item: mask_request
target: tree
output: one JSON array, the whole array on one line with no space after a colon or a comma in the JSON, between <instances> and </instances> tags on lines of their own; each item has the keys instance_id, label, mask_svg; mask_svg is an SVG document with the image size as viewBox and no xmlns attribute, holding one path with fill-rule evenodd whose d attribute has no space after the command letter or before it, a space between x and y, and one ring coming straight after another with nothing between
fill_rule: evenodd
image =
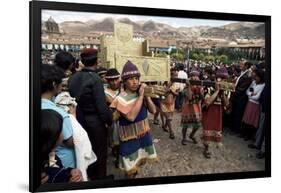
<instances>
[{"instance_id":1,"label":"tree","mask_svg":"<svg viewBox=\"0 0 281 193\"><path fill-rule=\"evenodd\" d=\"M199 58L199 55L196 53L192 53L191 55L191 59L196 60L200 59Z\"/></svg>"},{"instance_id":2,"label":"tree","mask_svg":"<svg viewBox=\"0 0 281 193\"><path fill-rule=\"evenodd\" d=\"M216 55L223 55L228 53L227 49L225 48L218 48L216 51Z\"/></svg>"},{"instance_id":3,"label":"tree","mask_svg":"<svg viewBox=\"0 0 281 193\"><path fill-rule=\"evenodd\" d=\"M200 53L198 59L200 60L204 60L205 55L202 53Z\"/></svg>"},{"instance_id":4,"label":"tree","mask_svg":"<svg viewBox=\"0 0 281 193\"><path fill-rule=\"evenodd\" d=\"M215 57L212 55L206 55L204 58L205 61L213 61L211 62L215 61Z\"/></svg>"},{"instance_id":5,"label":"tree","mask_svg":"<svg viewBox=\"0 0 281 193\"><path fill-rule=\"evenodd\" d=\"M223 63L227 63L228 59L228 56L225 55L221 55L219 60L223 62Z\"/></svg>"},{"instance_id":6,"label":"tree","mask_svg":"<svg viewBox=\"0 0 281 193\"><path fill-rule=\"evenodd\" d=\"M184 55L184 51L181 49L172 48L170 52L170 54L179 53Z\"/></svg>"},{"instance_id":7,"label":"tree","mask_svg":"<svg viewBox=\"0 0 281 193\"><path fill-rule=\"evenodd\" d=\"M184 55L181 53L173 53L169 56L171 56L171 58L181 61L185 60L184 59Z\"/></svg>"},{"instance_id":8,"label":"tree","mask_svg":"<svg viewBox=\"0 0 281 193\"><path fill-rule=\"evenodd\" d=\"M159 52L161 53L157 53L156 52L155 57L167 57L167 53L163 52Z\"/></svg>"}]
</instances>

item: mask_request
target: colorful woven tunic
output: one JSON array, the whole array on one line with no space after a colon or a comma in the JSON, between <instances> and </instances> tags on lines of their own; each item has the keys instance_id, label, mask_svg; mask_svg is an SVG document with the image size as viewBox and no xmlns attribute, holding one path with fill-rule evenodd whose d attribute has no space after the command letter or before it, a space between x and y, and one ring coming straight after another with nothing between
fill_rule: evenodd
<instances>
[{"instance_id":1,"label":"colorful woven tunic","mask_svg":"<svg viewBox=\"0 0 281 193\"><path fill-rule=\"evenodd\" d=\"M109 86L107 86L104 91L105 91L106 99L106 100L109 104L109 101L113 101L117 96L120 92L118 88L118 90L113 90L109 88L107 87Z\"/></svg>"},{"instance_id":2,"label":"colorful woven tunic","mask_svg":"<svg viewBox=\"0 0 281 193\"><path fill-rule=\"evenodd\" d=\"M173 113L175 109L175 104L176 96L172 93L174 92L175 94L177 89L176 84L172 84L169 89L170 89L166 95L164 99L161 99L160 104L160 108L162 112L167 118L171 120L173 116Z\"/></svg>"},{"instance_id":3,"label":"colorful woven tunic","mask_svg":"<svg viewBox=\"0 0 281 193\"><path fill-rule=\"evenodd\" d=\"M219 93L214 102L207 107L203 107L203 117L202 121L203 125L203 140L206 142L216 142L220 143L222 140L222 115L223 111L222 98L222 94L229 95L229 93L225 91ZM210 97L214 94L215 90L213 87L209 87L204 90L204 94L205 100Z\"/></svg>"},{"instance_id":4,"label":"colorful woven tunic","mask_svg":"<svg viewBox=\"0 0 281 193\"><path fill-rule=\"evenodd\" d=\"M202 87L200 86L191 86L191 89L193 93L190 101L188 98L189 93L188 93L187 89L184 90L184 94L185 98L184 103L182 109L182 116L181 123L183 128L200 128L202 119L201 102L202 99L201 92Z\"/></svg>"},{"instance_id":5,"label":"colorful woven tunic","mask_svg":"<svg viewBox=\"0 0 281 193\"><path fill-rule=\"evenodd\" d=\"M112 103L110 107L115 108L120 112L119 125L120 151L119 167L123 170L129 175L134 173L138 170L138 166L148 160L157 160L157 156L150 132L150 129L147 117L147 108L143 105L135 120L131 121L127 120L123 115L129 113L134 107L139 94L135 93L131 93L129 94L124 91L123 90L116 98Z\"/></svg>"}]
</instances>

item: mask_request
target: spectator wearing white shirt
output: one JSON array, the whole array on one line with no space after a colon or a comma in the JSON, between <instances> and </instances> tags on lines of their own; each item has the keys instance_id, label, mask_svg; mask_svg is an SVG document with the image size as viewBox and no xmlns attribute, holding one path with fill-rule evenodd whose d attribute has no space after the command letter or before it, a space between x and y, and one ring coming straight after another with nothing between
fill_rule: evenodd
<instances>
[{"instance_id":1,"label":"spectator wearing white shirt","mask_svg":"<svg viewBox=\"0 0 281 193\"><path fill-rule=\"evenodd\" d=\"M179 90L179 94L176 98L176 103L175 105L177 110L180 110L182 106L183 102L183 95L182 91L183 91L185 87L185 83L176 83L176 86ZM177 68L179 68L178 77L178 78L183 79L188 79L188 77L187 73L183 70L185 68L183 67L185 66L181 65Z\"/></svg>"},{"instance_id":2,"label":"spectator wearing white shirt","mask_svg":"<svg viewBox=\"0 0 281 193\"><path fill-rule=\"evenodd\" d=\"M243 128L243 132L246 134L245 139L250 139L256 131L258 127L261 110L260 108L259 99L263 90L265 86L264 73L264 71L260 70L254 70L252 73L253 79L254 79L250 86L247 90L246 93L248 97L248 102L246 106L242 121L242 122L247 126Z\"/></svg>"},{"instance_id":3,"label":"spectator wearing white shirt","mask_svg":"<svg viewBox=\"0 0 281 193\"><path fill-rule=\"evenodd\" d=\"M60 92L62 93L58 94L55 100L56 105L68 114L70 119L73 130L73 139L75 154L76 162L76 166L81 172L83 177L83 181L88 181L87 170L88 166L93 163L96 162L97 158L95 154L92 150L91 142L90 141L87 133L77 120L76 117L76 108L77 104L74 97L73 99L68 92Z\"/></svg>"}]
</instances>

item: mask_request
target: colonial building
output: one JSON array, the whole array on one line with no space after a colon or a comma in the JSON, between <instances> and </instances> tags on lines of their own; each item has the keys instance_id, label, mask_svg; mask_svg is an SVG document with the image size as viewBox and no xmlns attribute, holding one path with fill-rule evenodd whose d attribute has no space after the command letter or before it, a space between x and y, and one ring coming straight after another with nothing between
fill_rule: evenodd
<instances>
[{"instance_id":1,"label":"colonial building","mask_svg":"<svg viewBox=\"0 0 281 193\"><path fill-rule=\"evenodd\" d=\"M59 26L51 16L44 24L45 25L44 27L45 33L54 33L58 34L60 33Z\"/></svg>"},{"instance_id":2,"label":"colonial building","mask_svg":"<svg viewBox=\"0 0 281 193\"><path fill-rule=\"evenodd\" d=\"M244 58L256 60L263 60L265 57L265 47L264 40L259 40L237 39L231 42L225 39L221 38L202 38L202 37L187 39L175 38L174 36L177 34L171 34L164 32L160 35L168 35L160 37L159 31L151 38L147 39L147 34L144 32L137 32L133 32L132 37L133 41L143 45L148 48L148 52L156 54L162 52L170 53L172 49L181 48L184 50L197 50L206 53L211 54L222 48L232 52L233 53ZM109 38L114 36L114 32L89 32L89 34L83 35L75 33L71 33L65 32L60 28L58 24L51 16L47 21L43 23L42 28L42 51L51 51L55 52L59 50L63 50L73 52L77 55L79 55L80 50L84 48L92 48L101 49L101 36L103 35Z\"/></svg>"},{"instance_id":3,"label":"colonial building","mask_svg":"<svg viewBox=\"0 0 281 193\"><path fill-rule=\"evenodd\" d=\"M198 40L194 40L190 42L185 42L186 47L187 47L191 50L197 50L204 53L211 54L216 52L220 49L223 49L234 54L235 55L239 58L243 57L244 58L252 60L264 60L265 58L265 44L264 40L244 40L246 39L241 40L237 39L239 40L229 42L227 41L218 41L210 40L208 41L204 40L200 41Z\"/></svg>"},{"instance_id":4,"label":"colonial building","mask_svg":"<svg viewBox=\"0 0 281 193\"><path fill-rule=\"evenodd\" d=\"M155 53L164 52L169 53L172 49L176 49L177 48L176 41L172 40L154 39L150 39L149 42L149 50L154 52Z\"/></svg>"}]
</instances>

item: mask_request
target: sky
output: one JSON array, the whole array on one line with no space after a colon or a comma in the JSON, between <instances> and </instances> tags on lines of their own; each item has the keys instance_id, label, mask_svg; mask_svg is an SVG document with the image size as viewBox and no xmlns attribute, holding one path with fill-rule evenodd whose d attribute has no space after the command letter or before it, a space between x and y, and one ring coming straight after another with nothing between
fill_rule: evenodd
<instances>
[{"instance_id":1,"label":"sky","mask_svg":"<svg viewBox=\"0 0 281 193\"><path fill-rule=\"evenodd\" d=\"M112 17L117 19L126 17L135 22L138 21L144 21L153 20L153 21L167 24L177 28L180 27L184 27L205 26L212 26L212 27L225 25L228 24L237 22L239 21L228 21L218 20L198 19L178 18L166 17L144 16L129 15L113 14L93 13L83 12L63 11L43 10L42 13L42 20L45 21L51 16L58 23L60 23L66 21L80 21L84 22L92 19L97 20L101 20L107 17Z\"/></svg>"}]
</instances>

